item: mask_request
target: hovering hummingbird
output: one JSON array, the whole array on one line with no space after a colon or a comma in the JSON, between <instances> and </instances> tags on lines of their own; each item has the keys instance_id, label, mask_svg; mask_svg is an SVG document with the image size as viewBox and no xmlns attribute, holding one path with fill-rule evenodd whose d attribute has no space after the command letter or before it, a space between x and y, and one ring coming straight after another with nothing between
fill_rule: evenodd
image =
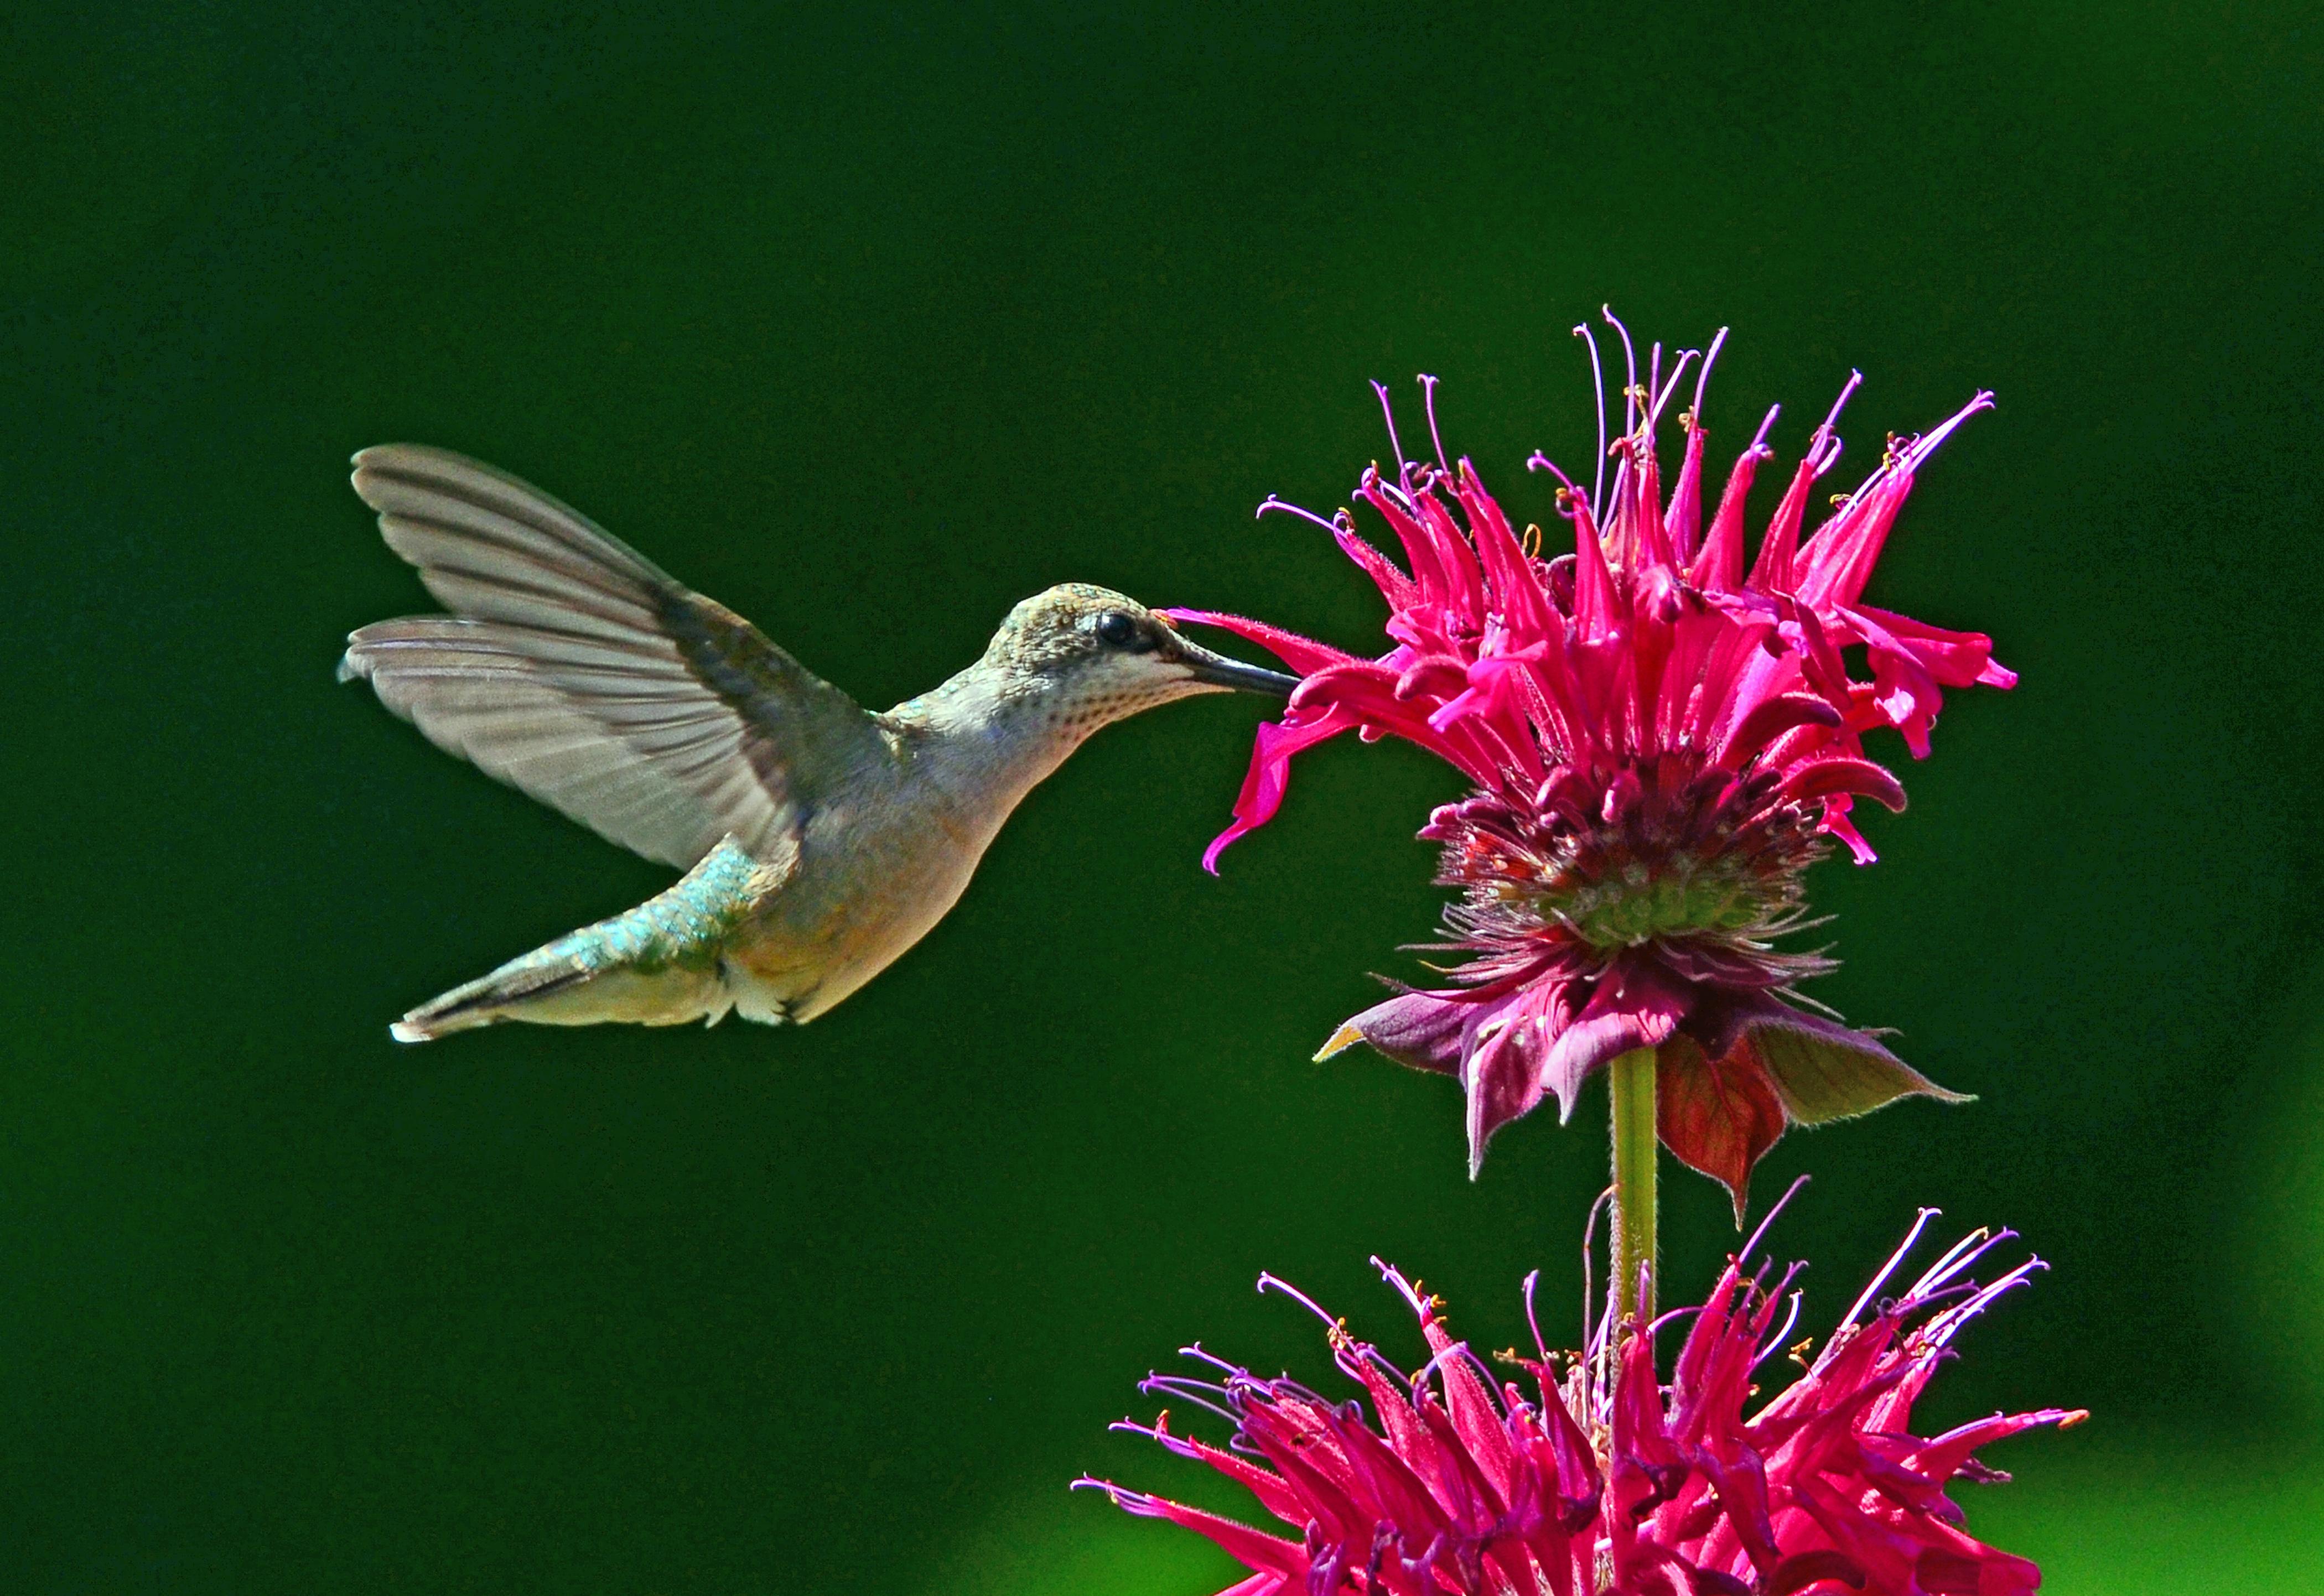
<instances>
[{"instance_id":1,"label":"hovering hummingbird","mask_svg":"<svg viewBox=\"0 0 2324 1596\"><path fill-rule=\"evenodd\" d=\"M452 613L387 620L351 633L339 677L368 679L383 702L437 743L632 851L687 872L673 887L623 914L569 934L408 1012L391 1032L407 1043L508 1019L557 1024L715 1022L732 1010L754 1021L803 1023L837 1004L918 941L958 899L988 845L1019 801L1102 725L1191 694L1239 689L1286 697L1299 679L1211 653L1138 602L1100 586L1066 583L1018 604L978 660L929 692L876 715L808 671L739 615L681 584L577 512L503 472L444 450L387 445L355 456L354 489L379 515L383 539Z\"/></svg>"}]
</instances>

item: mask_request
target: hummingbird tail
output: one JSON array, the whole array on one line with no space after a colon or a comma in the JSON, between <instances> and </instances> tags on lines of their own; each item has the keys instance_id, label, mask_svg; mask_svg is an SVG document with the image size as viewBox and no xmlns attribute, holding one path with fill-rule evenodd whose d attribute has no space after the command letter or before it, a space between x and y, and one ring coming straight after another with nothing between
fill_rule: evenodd
<instances>
[{"instance_id":1,"label":"hummingbird tail","mask_svg":"<svg viewBox=\"0 0 2324 1596\"><path fill-rule=\"evenodd\" d=\"M716 1023L743 997L730 985L723 949L727 936L780 881L780 872L760 863L729 836L674 887L623 914L567 935L410 1010L389 1029L396 1041L413 1043L506 1020L566 1025L620 1022L666 1025L697 1020ZM779 1019L779 1013L761 1013L744 997L746 1017Z\"/></svg>"},{"instance_id":2,"label":"hummingbird tail","mask_svg":"<svg viewBox=\"0 0 2324 1596\"><path fill-rule=\"evenodd\" d=\"M571 959L554 957L564 939L558 941L413 1009L389 1028L392 1038L401 1043L430 1041L447 1034L511 1019L534 1019L552 1022L550 999L586 983L592 978ZM570 1023L586 1022L576 1016Z\"/></svg>"}]
</instances>

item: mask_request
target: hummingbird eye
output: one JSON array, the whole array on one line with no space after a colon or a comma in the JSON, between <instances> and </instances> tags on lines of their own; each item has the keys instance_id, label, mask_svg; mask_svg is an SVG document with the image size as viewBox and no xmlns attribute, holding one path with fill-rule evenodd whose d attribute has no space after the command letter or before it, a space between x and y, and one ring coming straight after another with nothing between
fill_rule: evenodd
<instances>
[{"instance_id":1,"label":"hummingbird eye","mask_svg":"<svg viewBox=\"0 0 2324 1596\"><path fill-rule=\"evenodd\" d=\"M1106 612L1097 618L1093 629L1099 639L1111 647L1126 648L1139 641L1142 633L1134 617L1121 612Z\"/></svg>"}]
</instances>

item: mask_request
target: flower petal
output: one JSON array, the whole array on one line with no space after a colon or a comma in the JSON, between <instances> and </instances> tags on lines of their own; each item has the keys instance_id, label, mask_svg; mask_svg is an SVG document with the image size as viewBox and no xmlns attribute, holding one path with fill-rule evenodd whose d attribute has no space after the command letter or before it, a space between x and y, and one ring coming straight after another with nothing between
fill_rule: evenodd
<instances>
[{"instance_id":1,"label":"flower petal","mask_svg":"<svg viewBox=\"0 0 2324 1596\"><path fill-rule=\"evenodd\" d=\"M1489 1017L1489 1005L1416 992L1400 993L1356 1015L1342 1024L1313 1058L1321 1063L1360 1041L1406 1066L1448 1075L1460 1075L1464 1029Z\"/></svg>"},{"instance_id":2,"label":"flower petal","mask_svg":"<svg viewBox=\"0 0 2324 1596\"><path fill-rule=\"evenodd\" d=\"M1855 1590L1863 1590L1867 1577L1864 1570L1850 1558L1832 1548L1821 1548L1795 1554L1784 1559L1767 1581L1767 1596L1788 1596L1817 1582L1825 1581L1844 1584Z\"/></svg>"},{"instance_id":3,"label":"flower petal","mask_svg":"<svg viewBox=\"0 0 2324 1596\"><path fill-rule=\"evenodd\" d=\"M1692 990L1665 977L1654 964L1639 959L1620 966L1600 980L1590 1001L1572 1023L1560 1029L1541 1066L1541 1085L1559 1097L1561 1123L1570 1119L1582 1085L1588 1075L1627 1051L1656 1046L1669 1037L1695 999Z\"/></svg>"},{"instance_id":4,"label":"flower petal","mask_svg":"<svg viewBox=\"0 0 2324 1596\"><path fill-rule=\"evenodd\" d=\"M1992 639L1981 633L1946 631L1901 614L1858 604L1847 613L1868 618L1912 650L1941 685L1955 687L1980 685L2006 688L2015 686L2018 675L1991 660Z\"/></svg>"},{"instance_id":5,"label":"flower petal","mask_svg":"<svg viewBox=\"0 0 2324 1596\"><path fill-rule=\"evenodd\" d=\"M1483 1037L1471 1050L1462 1068L1467 1093L1467 1126L1470 1176L1473 1181L1479 1174L1488 1142L1501 1126L1530 1112L1544 1097L1542 1072L1535 1064L1539 1052L1539 1027L1531 1021L1526 1003L1513 1003L1489 1037Z\"/></svg>"},{"instance_id":6,"label":"flower petal","mask_svg":"<svg viewBox=\"0 0 2324 1596\"><path fill-rule=\"evenodd\" d=\"M1805 725L1837 727L1843 722L1840 714L1821 696L1797 692L1779 694L1763 700L1748 713L1728 735L1719 752L1720 763L1733 770L1780 735Z\"/></svg>"},{"instance_id":7,"label":"flower petal","mask_svg":"<svg viewBox=\"0 0 2324 1596\"><path fill-rule=\"evenodd\" d=\"M1326 715L1312 724L1298 726L1263 721L1256 729L1253 757L1233 809L1234 822L1210 843L1203 860L1203 869L1216 875L1218 858L1228 845L1271 819L1279 807L1287 786L1289 762L1294 754L1338 734L1354 723L1345 718Z\"/></svg>"},{"instance_id":8,"label":"flower petal","mask_svg":"<svg viewBox=\"0 0 2324 1596\"><path fill-rule=\"evenodd\" d=\"M1904 790L1893 774L1871 761L1858 758L1840 757L1815 761L1797 767L1785 778L1778 789L1779 799L1800 803L1841 794L1868 797L1894 812L1902 812L1907 805Z\"/></svg>"},{"instance_id":9,"label":"flower petal","mask_svg":"<svg viewBox=\"0 0 2324 1596\"><path fill-rule=\"evenodd\" d=\"M1332 666L1351 663L1357 658L1334 648L1266 623L1232 614L1180 607L1165 607L1155 612L1173 621L1211 626L1231 632L1269 650L1298 674L1306 676Z\"/></svg>"},{"instance_id":10,"label":"flower petal","mask_svg":"<svg viewBox=\"0 0 2324 1596\"><path fill-rule=\"evenodd\" d=\"M1104 1490L1117 1506L1137 1516L1162 1518L1204 1536L1248 1568L1264 1576L1284 1581L1303 1580L1309 1572L1309 1560L1303 1547L1204 1509L1114 1486L1111 1482L1091 1480L1087 1484ZM1219 1594L1227 1596L1250 1585L1247 1582ZM1260 1585L1252 1588L1263 1591L1271 1587Z\"/></svg>"}]
</instances>

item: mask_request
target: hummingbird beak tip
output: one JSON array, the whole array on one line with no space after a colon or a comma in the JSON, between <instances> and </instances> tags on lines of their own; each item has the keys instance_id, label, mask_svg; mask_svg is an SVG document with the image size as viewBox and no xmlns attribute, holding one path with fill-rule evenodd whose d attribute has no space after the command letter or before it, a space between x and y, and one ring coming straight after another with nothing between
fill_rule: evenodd
<instances>
[{"instance_id":1,"label":"hummingbird beak tip","mask_svg":"<svg viewBox=\"0 0 2324 1596\"><path fill-rule=\"evenodd\" d=\"M1234 660L1191 644L1183 644L1183 660L1193 679L1208 687L1254 693L1287 700L1303 680L1296 676Z\"/></svg>"}]
</instances>

